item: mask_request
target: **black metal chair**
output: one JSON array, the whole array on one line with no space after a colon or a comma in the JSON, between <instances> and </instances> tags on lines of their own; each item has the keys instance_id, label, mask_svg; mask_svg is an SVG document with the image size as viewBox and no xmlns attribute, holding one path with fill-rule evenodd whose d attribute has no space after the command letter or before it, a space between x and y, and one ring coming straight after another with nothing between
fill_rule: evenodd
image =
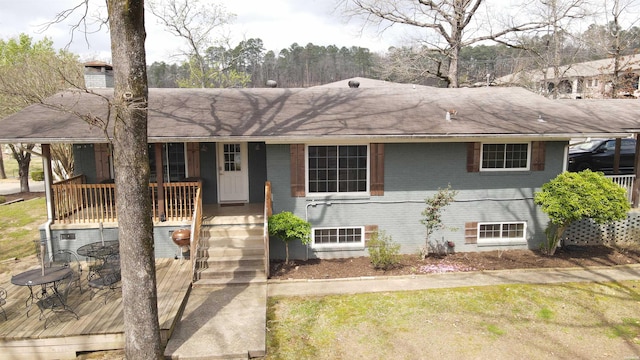
<instances>
[{"instance_id":1,"label":"black metal chair","mask_svg":"<svg viewBox=\"0 0 640 360\"><path fill-rule=\"evenodd\" d=\"M53 287L52 292L48 293L36 303L40 311L40 320L45 319L44 328L45 330L51 318L47 313L55 314L57 318L59 313L67 313L78 319L80 318L71 307L67 304L68 297L74 281L73 276L68 276Z\"/></svg>"},{"instance_id":2,"label":"black metal chair","mask_svg":"<svg viewBox=\"0 0 640 360\"><path fill-rule=\"evenodd\" d=\"M50 266L68 266L73 270L71 283L75 283L79 289L81 294L82 292L81 280L83 271L82 265L76 253L72 251L68 250L58 250L50 261Z\"/></svg>"},{"instance_id":3,"label":"black metal chair","mask_svg":"<svg viewBox=\"0 0 640 360\"><path fill-rule=\"evenodd\" d=\"M119 283L121 279L120 257L118 253L113 253L101 259L97 260L97 262L90 266L91 270L88 276L88 285L92 291L90 299L102 291L104 291L103 295L105 305L109 297L109 296L115 294L115 290L119 288Z\"/></svg>"},{"instance_id":4,"label":"black metal chair","mask_svg":"<svg viewBox=\"0 0 640 360\"><path fill-rule=\"evenodd\" d=\"M0 287L0 309L4 315L5 321L7 320L7 316L3 306L4 305L6 304L7 292L4 288Z\"/></svg>"}]
</instances>

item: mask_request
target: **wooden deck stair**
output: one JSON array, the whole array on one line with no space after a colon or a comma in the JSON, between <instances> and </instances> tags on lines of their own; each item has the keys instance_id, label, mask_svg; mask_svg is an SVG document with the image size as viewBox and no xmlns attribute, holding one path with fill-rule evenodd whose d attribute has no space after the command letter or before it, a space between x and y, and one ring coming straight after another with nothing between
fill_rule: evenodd
<instances>
[{"instance_id":1,"label":"wooden deck stair","mask_svg":"<svg viewBox=\"0 0 640 360\"><path fill-rule=\"evenodd\" d=\"M265 266L265 256L263 235L264 217L260 215L238 215L236 216L217 216L211 221L203 222L200 238L200 247L197 252L197 262L194 286L214 286L232 284L266 283Z\"/></svg>"}]
</instances>

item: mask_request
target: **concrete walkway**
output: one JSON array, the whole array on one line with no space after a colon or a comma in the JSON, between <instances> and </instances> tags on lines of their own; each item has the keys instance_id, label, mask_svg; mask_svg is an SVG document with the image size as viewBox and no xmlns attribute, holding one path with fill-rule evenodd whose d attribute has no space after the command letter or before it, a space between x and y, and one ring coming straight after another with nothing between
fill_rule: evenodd
<instances>
[{"instance_id":1,"label":"concrete walkway","mask_svg":"<svg viewBox=\"0 0 640 360\"><path fill-rule=\"evenodd\" d=\"M0 181L0 195L6 195L19 193L21 189L19 179L4 179ZM44 185L44 181L34 181L31 179L29 179L29 187L31 192L45 192Z\"/></svg>"},{"instance_id":2,"label":"concrete walkway","mask_svg":"<svg viewBox=\"0 0 640 360\"><path fill-rule=\"evenodd\" d=\"M200 287L193 287L190 292L184 312L165 349L165 357L172 359L246 359L264 356L266 348L266 318L267 286L264 282L255 284L240 284L214 287L210 286Z\"/></svg>"},{"instance_id":3,"label":"concrete walkway","mask_svg":"<svg viewBox=\"0 0 640 360\"><path fill-rule=\"evenodd\" d=\"M537 284L547 284L571 282L602 282L632 280L640 280L640 263L626 266L581 268L505 270L473 272L463 272L409 276L385 277L370 277L327 280L293 280L269 281L268 290L268 296L320 296L336 294L348 294L374 292L403 291L474 286L483 286L526 283Z\"/></svg>"},{"instance_id":4,"label":"concrete walkway","mask_svg":"<svg viewBox=\"0 0 640 360\"><path fill-rule=\"evenodd\" d=\"M627 266L582 268L509 270L418 275L414 276L381 277L317 280L271 280L266 283L234 285L211 287L194 287L191 291L182 317L166 347L165 356L172 359L243 359L264 357L266 349L266 304L268 296L322 296L326 295L419 290L428 289L527 283L536 284L548 284L572 282L605 282L631 280L640 280L640 264Z\"/></svg>"}]
</instances>

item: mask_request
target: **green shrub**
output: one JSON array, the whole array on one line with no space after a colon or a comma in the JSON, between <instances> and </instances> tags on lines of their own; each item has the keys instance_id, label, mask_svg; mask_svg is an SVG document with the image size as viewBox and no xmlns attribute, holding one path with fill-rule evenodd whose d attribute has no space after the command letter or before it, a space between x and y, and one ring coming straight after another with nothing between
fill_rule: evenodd
<instances>
[{"instance_id":1,"label":"green shrub","mask_svg":"<svg viewBox=\"0 0 640 360\"><path fill-rule=\"evenodd\" d=\"M44 171L42 170L36 170L31 172L31 176L32 180L37 181L43 181L44 179Z\"/></svg>"},{"instance_id":2,"label":"green shrub","mask_svg":"<svg viewBox=\"0 0 640 360\"><path fill-rule=\"evenodd\" d=\"M541 247L548 255L553 255L564 234L565 229L573 222L585 219L591 219L598 224L603 224L625 219L630 208L625 189L616 184L601 173L585 170L577 173L565 172L543 185L541 191L535 193L534 203L541 206L541 210L549 216L550 222L545 232L547 240Z\"/></svg>"},{"instance_id":3,"label":"green shrub","mask_svg":"<svg viewBox=\"0 0 640 360\"><path fill-rule=\"evenodd\" d=\"M5 196L0 195L0 204L2 204L6 202L6 200Z\"/></svg>"},{"instance_id":4,"label":"green shrub","mask_svg":"<svg viewBox=\"0 0 640 360\"><path fill-rule=\"evenodd\" d=\"M399 262L399 256L400 244L395 243L390 236L386 235L384 231L373 233L368 243L368 251L370 256L370 260L374 267L377 269L387 270L396 266Z\"/></svg>"},{"instance_id":5,"label":"green shrub","mask_svg":"<svg viewBox=\"0 0 640 360\"><path fill-rule=\"evenodd\" d=\"M304 244L308 244L311 240L310 233L311 235L311 224L290 212L286 211L271 216L268 220L268 229L269 235L278 237L285 242L286 258L284 263L289 263L289 250L288 245L290 241L299 239Z\"/></svg>"}]
</instances>

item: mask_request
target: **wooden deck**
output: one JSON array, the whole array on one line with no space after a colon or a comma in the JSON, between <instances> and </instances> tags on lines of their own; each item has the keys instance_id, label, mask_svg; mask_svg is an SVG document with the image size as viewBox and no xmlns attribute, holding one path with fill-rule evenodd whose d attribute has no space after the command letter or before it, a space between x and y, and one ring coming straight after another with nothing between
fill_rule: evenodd
<instances>
[{"instance_id":1,"label":"wooden deck","mask_svg":"<svg viewBox=\"0 0 640 360\"><path fill-rule=\"evenodd\" d=\"M81 352L124 348L123 312L121 292L117 290L104 304L104 298L99 295L90 300L91 291L86 285L86 269L83 274L82 295L76 287L69 296L69 304L79 316L78 321L69 313L49 314L49 322L45 331L44 320L39 320L40 313L37 307L32 308L27 318L25 300L28 295L28 289L8 283L1 284L8 292L7 303L4 307L8 320L0 315L0 358L5 359L56 359L75 358L77 352ZM184 306L185 300L190 288L190 262L170 259L156 259L158 293L158 303L159 321L164 345L170 336Z\"/></svg>"}]
</instances>

